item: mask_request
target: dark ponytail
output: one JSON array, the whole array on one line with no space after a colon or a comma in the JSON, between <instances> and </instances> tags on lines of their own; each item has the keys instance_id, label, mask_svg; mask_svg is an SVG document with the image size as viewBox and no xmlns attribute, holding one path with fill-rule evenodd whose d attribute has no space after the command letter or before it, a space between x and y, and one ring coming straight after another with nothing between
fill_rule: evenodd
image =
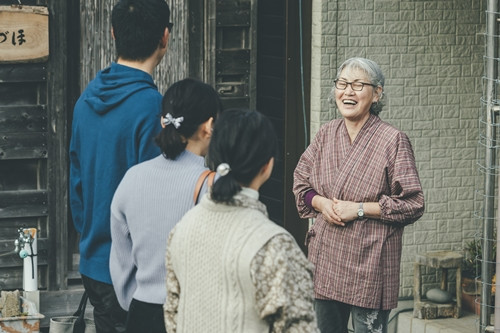
<instances>
[{"instance_id":1,"label":"dark ponytail","mask_svg":"<svg viewBox=\"0 0 500 333\"><path fill-rule=\"evenodd\" d=\"M188 78L176 82L168 88L163 97L162 104L162 117L165 119L171 118L174 122L168 122L156 138L155 141L159 146L164 156L169 159L174 160L185 150L187 143L187 139L191 138L202 124L212 117L215 120L222 109L222 105L219 97L213 88L207 84L197 80Z\"/></svg>"},{"instance_id":2,"label":"dark ponytail","mask_svg":"<svg viewBox=\"0 0 500 333\"><path fill-rule=\"evenodd\" d=\"M224 111L216 122L209 148L207 159L210 169L218 171L220 176L211 188L211 197L215 202L231 203L235 194L241 190L241 186L248 186L267 162L277 154L277 138L272 124L270 120L257 111L242 109L230 109ZM230 169L226 175L220 174L221 168L217 169L222 163L227 163Z\"/></svg>"},{"instance_id":3,"label":"dark ponytail","mask_svg":"<svg viewBox=\"0 0 500 333\"><path fill-rule=\"evenodd\" d=\"M218 178L216 182L212 186L211 193L211 197L214 201L218 202L227 203L232 203L234 195L241 191L241 187L235 178L233 173L230 172L228 175Z\"/></svg>"}]
</instances>

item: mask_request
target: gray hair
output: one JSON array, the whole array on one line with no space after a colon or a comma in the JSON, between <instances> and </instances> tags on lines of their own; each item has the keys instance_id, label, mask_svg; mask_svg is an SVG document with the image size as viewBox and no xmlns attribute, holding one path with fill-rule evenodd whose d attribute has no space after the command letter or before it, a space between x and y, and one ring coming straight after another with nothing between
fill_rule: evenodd
<instances>
[{"instance_id":1,"label":"gray hair","mask_svg":"<svg viewBox=\"0 0 500 333\"><path fill-rule=\"evenodd\" d=\"M343 62L338 69L336 79L338 79L343 70L347 68L353 69L357 69L361 70L367 74L371 83L382 88L382 90L379 96L379 101L372 104L370 108L370 113L376 115L377 115L381 112L383 107L385 104L385 97L384 90L385 78L383 74L381 69L377 63L371 60L365 58L357 57L353 57ZM331 99L334 100L333 95L335 85L332 89L332 94Z\"/></svg>"}]
</instances>

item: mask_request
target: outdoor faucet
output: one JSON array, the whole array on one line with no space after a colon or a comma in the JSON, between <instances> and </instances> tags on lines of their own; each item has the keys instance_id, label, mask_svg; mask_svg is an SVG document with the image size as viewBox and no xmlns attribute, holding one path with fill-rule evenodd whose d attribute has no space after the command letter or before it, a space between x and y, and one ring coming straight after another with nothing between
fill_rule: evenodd
<instances>
[{"instance_id":1,"label":"outdoor faucet","mask_svg":"<svg viewBox=\"0 0 500 333\"><path fill-rule=\"evenodd\" d=\"M33 238L29 232L25 232L23 227L22 227L18 229L18 238L14 240L14 244L15 248L12 250L4 253L0 253L0 257L5 256L11 255L17 253L18 253L20 258L22 259L26 258L29 254L27 250L24 249L25 244L30 244L33 242Z\"/></svg>"}]
</instances>

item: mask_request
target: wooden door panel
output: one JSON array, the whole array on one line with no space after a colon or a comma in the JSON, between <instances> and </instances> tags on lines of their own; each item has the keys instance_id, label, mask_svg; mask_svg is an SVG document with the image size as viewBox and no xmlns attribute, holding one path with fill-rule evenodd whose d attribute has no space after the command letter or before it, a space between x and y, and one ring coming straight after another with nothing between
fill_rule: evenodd
<instances>
[{"instance_id":1,"label":"wooden door panel","mask_svg":"<svg viewBox=\"0 0 500 333\"><path fill-rule=\"evenodd\" d=\"M8 107L0 106L0 133L12 133L25 131L34 132L45 132L47 128L47 110L45 105L24 105L20 106L14 106Z\"/></svg>"}]
</instances>

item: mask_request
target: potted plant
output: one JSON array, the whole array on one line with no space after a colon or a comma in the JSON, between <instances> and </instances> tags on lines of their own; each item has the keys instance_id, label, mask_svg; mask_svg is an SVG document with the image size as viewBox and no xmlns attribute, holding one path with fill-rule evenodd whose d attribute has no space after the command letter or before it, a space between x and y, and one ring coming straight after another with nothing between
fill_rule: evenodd
<instances>
[{"instance_id":1,"label":"potted plant","mask_svg":"<svg viewBox=\"0 0 500 333\"><path fill-rule=\"evenodd\" d=\"M482 240L477 238L465 244L464 251L464 259L462 265L462 308L467 311L479 314L481 300L481 263L483 255L482 246ZM495 241L492 244L492 262L496 262L496 232L494 236ZM493 265L492 292L493 296L495 293L495 279L496 281L495 265Z\"/></svg>"}]
</instances>

